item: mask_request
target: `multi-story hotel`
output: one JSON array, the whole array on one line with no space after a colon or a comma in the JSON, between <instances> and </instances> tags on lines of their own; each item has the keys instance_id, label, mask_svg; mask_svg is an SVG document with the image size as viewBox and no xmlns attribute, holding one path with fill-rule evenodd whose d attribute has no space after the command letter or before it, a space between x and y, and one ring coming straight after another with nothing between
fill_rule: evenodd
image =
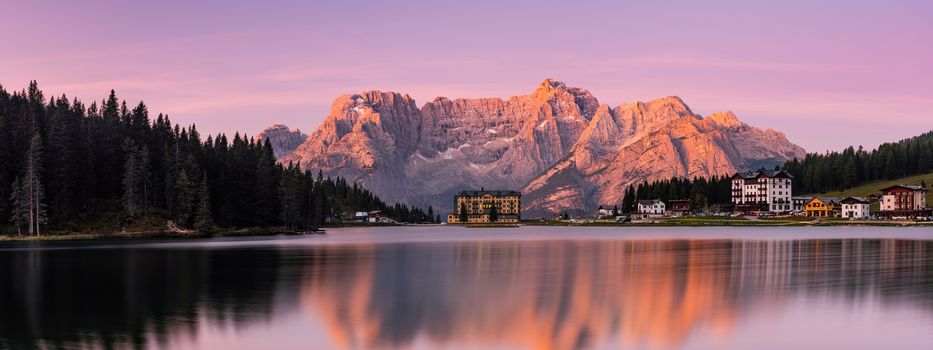
<instances>
[{"instance_id":1,"label":"multi-story hotel","mask_svg":"<svg viewBox=\"0 0 933 350\"><path fill-rule=\"evenodd\" d=\"M758 211L785 212L793 210L793 205L791 198L793 176L785 171L760 171L742 174L736 173L732 178L732 202L735 206L737 211L749 212Z\"/></svg>"},{"instance_id":2,"label":"multi-story hotel","mask_svg":"<svg viewBox=\"0 0 933 350\"><path fill-rule=\"evenodd\" d=\"M880 209L879 214L885 216L922 216L929 215L930 209L926 209L926 195L928 190L922 186L910 185L896 185L881 189L882 195L880 201Z\"/></svg>"},{"instance_id":3,"label":"multi-story hotel","mask_svg":"<svg viewBox=\"0 0 933 350\"><path fill-rule=\"evenodd\" d=\"M504 190L488 190L482 189L478 191L463 191L455 197L455 213L448 215L448 223L489 223L493 222L506 223L518 223L521 219L520 213L521 197L521 193L516 191Z\"/></svg>"}]
</instances>

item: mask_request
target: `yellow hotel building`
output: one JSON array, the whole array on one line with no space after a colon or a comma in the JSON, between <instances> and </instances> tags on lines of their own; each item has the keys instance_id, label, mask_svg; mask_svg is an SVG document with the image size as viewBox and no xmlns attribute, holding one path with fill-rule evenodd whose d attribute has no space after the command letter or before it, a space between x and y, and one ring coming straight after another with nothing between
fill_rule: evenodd
<instances>
[{"instance_id":1,"label":"yellow hotel building","mask_svg":"<svg viewBox=\"0 0 933 350\"><path fill-rule=\"evenodd\" d=\"M521 193L516 191L498 190L488 190L482 189L479 191L463 191L455 197L455 213L448 215L448 223L455 224L478 223L489 223L493 222L502 223L519 223L521 219L520 215ZM461 220L466 217L466 221Z\"/></svg>"}]
</instances>

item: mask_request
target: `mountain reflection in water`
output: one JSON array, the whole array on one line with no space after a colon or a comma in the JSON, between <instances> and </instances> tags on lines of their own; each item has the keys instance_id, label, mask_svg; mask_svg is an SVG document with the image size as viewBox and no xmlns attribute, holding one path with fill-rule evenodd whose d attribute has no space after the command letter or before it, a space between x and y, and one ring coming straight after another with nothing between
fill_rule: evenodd
<instances>
[{"instance_id":1,"label":"mountain reflection in water","mask_svg":"<svg viewBox=\"0 0 933 350\"><path fill-rule=\"evenodd\" d=\"M70 347L163 348L231 348L228 336L239 340L231 344L262 344L270 348L368 349L373 348L514 348L529 349L648 348L652 349L742 347L752 335L782 336L751 320L787 318L816 329L837 329L818 320L851 319L869 323L883 338L885 330L914 336L900 341L900 347L931 343L933 328L933 241L882 239L733 240L720 239L672 240L592 240L409 242L341 245L193 246L170 247L141 245L122 247L68 246L63 249L0 249L0 348ZM283 325L305 319L307 333ZM824 345L834 345L832 339L854 335L827 333ZM225 333L205 331L219 328L231 330Z\"/></svg>"}]
</instances>

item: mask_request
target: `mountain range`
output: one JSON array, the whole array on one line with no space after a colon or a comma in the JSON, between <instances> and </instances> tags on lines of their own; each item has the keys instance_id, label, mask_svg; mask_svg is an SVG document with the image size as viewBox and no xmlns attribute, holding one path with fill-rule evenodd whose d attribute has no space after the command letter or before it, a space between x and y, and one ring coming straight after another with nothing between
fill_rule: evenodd
<instances>
[{"instance_id":1,"label":"mountain range","mask_svg":"<svg viewBox=\"0 0 933 350\"><path fill-rule=\"evenodd\" d=\"M280 163L294 162L305 169L321 170L327 175L343 177L368 189L387 201L397 201L420 207L432 206L442 212L453 210L453 195L463 190L478 188L521 189L524 217L537 217L568 210L590 210L599 205L611 205L619 202L626 187L640 182L681 177L705 177L730 175L734 172L773 166L805 155L805 150L789 141L783 133L770 129L760 129L741 122L732 112L723 112L704 117L695 113L678 97L670 96L646 102L630 102L612 107L599 101L587 90L547 78L531 94L507 98L452 99L439 97L419 107L411 96L388 91L369 91L337 97L321 126L309 135L276 124L257 135L258 140L269 138Z\"/></svg>"}]
</instances>

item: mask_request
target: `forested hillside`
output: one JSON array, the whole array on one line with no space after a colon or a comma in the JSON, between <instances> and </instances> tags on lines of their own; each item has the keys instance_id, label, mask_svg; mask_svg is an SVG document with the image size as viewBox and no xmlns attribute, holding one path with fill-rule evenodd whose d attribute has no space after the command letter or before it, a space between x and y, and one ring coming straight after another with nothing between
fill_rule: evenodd
<instances>
[{"instance_id":1,"label":"forested hillside","mask_svg":"<svg viewBox=\"0 0 933 350\"><path fill-rule=\"evenodd\" d=\"M915 175L933 172L933 132L928 132L921 135L892 143L886 143L871 151L867 151L860 147L856 149L850 146L841 152L831 152L823 154L809 154L802 160L795 159L787 162L783 167L794 176L794 193L824 193L848 189L867 182L883 180L890 180Z\"/></svg>"},{"instance_id":2,"label":"forested hillside","mask_svg":"<svg viewBox=\"0 0 933 350\"><path fill-rule=\"evenodd\" d=\"M26 90L11 93L0 88L0 227L8 226L13 234L79 227L100 208L118 208L124 226L150 219L173 220L180 227L200 229L281 226L293 228L311 228L340 220L340 213L380 209L400 221L419 222L434 221L433 210L428 213L399 204L391 207L367 191L338 178L325 178L311 170L303 171L296 166L276 165L271 145L237 134L230 138L223 134L202 138L194 125L183 127L172 124L167 115L160 114L152 121L145 103L140 102L131 108L112 91L106 99L86 105L81 101L63 96L46 99L34 81Z\"/></svg>"}]
</instances>

